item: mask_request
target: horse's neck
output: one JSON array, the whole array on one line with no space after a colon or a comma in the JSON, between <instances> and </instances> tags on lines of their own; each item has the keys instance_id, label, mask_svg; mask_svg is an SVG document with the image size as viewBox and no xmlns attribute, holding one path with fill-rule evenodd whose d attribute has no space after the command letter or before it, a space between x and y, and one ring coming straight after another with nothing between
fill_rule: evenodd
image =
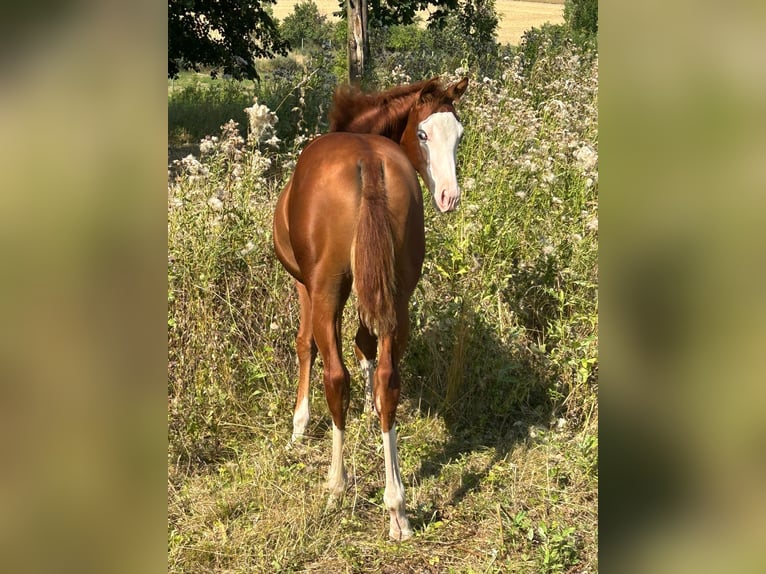
<instances>
[{"instance_id":1,"label":"horse's neck","mask_svg":"<svg viewBox=\"0 0 766 574\"><path fill-rule=\"evenodd\" d=\"M403 136L407 123L408 116L411 106L400 100L396 100L388 105L369 109L361 114L350 122L348 126L349 131L353 131L359 133L367 133L375 135L380 135L399 143Z\"/></svg>"},{"instance_id":2,"label":"horse's neck","mask_svg":"<svg viewBox=\"0 0 766 574\"><path fill-rule=\"evenodd\" d=\"M420 156L419 146L417 138L417 127L414 122L407 121L397 142L412 165L426 182L426 176L423 172L422 160Z\"/></svg>"},{"instance_id":3,"label":"horse's neck","mask_svg":"<svg viewBox=\"0 0 766 574\"><path fill-rule=\"evenodd\" d=\"M423 81L405 86L401 86L384 93L376 103L380 121L380 129L379 134L400 144L408 122L408 118L411 110L416 103L422 88L427 82Z\"/></svg>"},{"instance_id":4,"label":"horse's neck","mask_svg":"<svg viewBox=\"0 0 766 574\"><path fill-rule=\"evenodd\" d=\"M347 112L335 112L331 118L330 131L341 131L379 135L400 143L407 125L409 113L418 98L423 82L394 89L367 100L342 99L335 103L351 107ZM360 107L354 110L355 104Z\"/></svg>"}]
</instances>

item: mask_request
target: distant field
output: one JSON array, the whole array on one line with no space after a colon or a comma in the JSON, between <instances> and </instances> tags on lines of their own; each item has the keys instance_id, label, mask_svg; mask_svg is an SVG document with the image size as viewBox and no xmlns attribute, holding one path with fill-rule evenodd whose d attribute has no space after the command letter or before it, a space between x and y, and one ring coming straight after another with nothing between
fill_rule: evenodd
<instances>
[{"instance_id":1,"label":"distant field","mask_svg":"<svg viewBox=\"0 0 766 574\"><path fill-rule=\"evenodd\" d=\"M525 30L549 22L554 24L563 23L564 0L546 0L535 2L512 0L497 0L495 6L500 19L498 30L498 42L517 45ZM274 14L276 18L281 19L291 13L294 6L299 0L280 0L274 7ZM320 12L332 18L332 13L338 10L338 0L316 0Z\"/></svg>"}]
</instances>

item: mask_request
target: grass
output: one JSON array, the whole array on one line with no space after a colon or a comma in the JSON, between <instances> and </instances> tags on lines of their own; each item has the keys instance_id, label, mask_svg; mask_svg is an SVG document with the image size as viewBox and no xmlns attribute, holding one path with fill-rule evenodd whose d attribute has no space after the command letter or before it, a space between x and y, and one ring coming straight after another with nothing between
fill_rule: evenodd
<instances>
[{"instance_id":1,"label":"grass","mask_svg":"<svg viewBox=\"0 0 766 574\"><path fill-rule=\"evenodd\" d=\"M216 133L220 128L222 122L221 118L234 119L243 125L247 122L244 109L252 104L256 90L252 82L228 80L214 80L207 74L188 72L182 72L177 79L168 80L170 101L168 107L169 143L173 146L187 145L193 142L198 142L204 135Z\"/></svg>"},{"instance_id":2,"label":"grass","mask_svg":"<svg viewBox=\"0 0 766 574\"><path fill-rule=\"evenodd\" d=\"M382 446L377 421L362 413L363 387L350 344L354 329L353 305L346 306L344 356L353 378L345 461L351 485L339 506L329 507L322 486L329 463L332 428L321 386L321 359L315 367L311 395L312 417L306 441L287 451L297 374L294 347L298 318L297 295L273 254L270 228L275 199L290 173L307 128L276 149L263 143L281 124L261 126L247 142L233 124L204 143L202 157L174 161L168 193L168 335L169 339L168 422L168 572L597 572L598 388L597 205L597 61L569 44L555 51L543 41L539 57L530 65L520 54L503 62L496 78L474 76L458 109L466 132L457 157L465 197L458 212L444 216L429 207L426 216L427 253L422 278L411 302L411 343L401 365L404 384L398 415L399 453L414 539L398 544L387 541L388 517L382 501L384 484ZM328 77L313 76L312 94L329 94ZM306 117L308 110L279 110L280 120Z\"/></svg>"},{"instance_id":3,"label":"grass","mask_svg":"<svg viewBox=\"0 0 766 574\"><path fill-rule=\"evenodd\" d=\"M396 545L387 541L388 518L382 503L383 477L379 434L365 418L352 417L347 434L346 465L354 480L341 507L328 509L321 484L326 472L330 434L320 421L313 430L314 436L295 452L279 448L283 434L255 438L245 451L217 466L214 472L184 478L183 485L176 485L172 471L169 490L171 520L169 570L180 572L216 570L239 571L377 572L506 571L566 571L578 562L583 570L588 568L585 551L593 552L596 520L591 485L577 482L593 474L591 453L582 435L554 433L517 427L514 438L502 447L469 444L455 439L438 416L406 416L400 427L402 474L407 485L408 511L417 534L414 540ZM573 454L569 442L580 447Z\"/></svg>"}]
</instances>

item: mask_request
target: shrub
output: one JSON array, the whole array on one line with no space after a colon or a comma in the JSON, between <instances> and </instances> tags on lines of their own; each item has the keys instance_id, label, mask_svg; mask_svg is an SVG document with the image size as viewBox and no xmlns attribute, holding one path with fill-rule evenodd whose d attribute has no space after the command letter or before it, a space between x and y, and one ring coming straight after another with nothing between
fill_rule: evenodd
<instances>
[{"instance_id":1,"label":"shrub","mask_svg":"<svg viewBox=\"0 0 766 574\"><path fill-rule=\"evenodd\" d=\"M295 143L296 138L300 138L296 145L301 146L304 138L327 130L327 113L332 91L338 82L338 78L333 71L333 52L326 49L318 49L306 54L301 65L289 58L272 63L258 88L257 95L260 102L267 105L278 114L279 118L276 128L277 136L290 147Z\"/></svg>"},{"instance_id":2,"label":"shrub","mask_svg":"<svg viewBox=\"0 0 766 574\"><path fill-rule=\"evenodd\" d=\"M494 0L467 0L459 6L460 8L457 13L457 23L462 34L466 37L472 38L477 44L476 48L480 49L485 46L494 44L496 38L497 26L499 21L495 9L495 4Z\"/></svg>"},{"instance_id":3,"label":"shrub","mask_svg":"<svg viewBox=\"0 0 766 574\"><path fill-rule=\"evenodd\" d=\"M519 52L522 57L522 68L528 73L532 69L539 58L553 55L561 53L571 42L569 31L565 25L546 23L539 27L534 27L524 32L518 47Z\"/></svg>"},{"instance_id":4,"label":"shrub","mask_svg":"<svg viewBox=\"0 0 766 574\"><path fill-rule=\"evenodd\" d=\"M427 44L427 38L424 37L427 33L414 24L408 25L397 25L389 27L387 35L382 39L385 43L385 49L392 52L417 53L423 49Z\"/></svg>"},{"instance_id":5,"label":"shrub","mask_svg":"<svg viewBox=\"0 0 766 574\"><path fill-rule=\"evenodd\" d=\"M493 75L498 66L500 49L496 41L496 30L498 22L493 0L466 0L460 2L457 8L448 12L446 16L430 23L428 30L422 30L415 25L395 26L371 30L372 59L375 72L377 85L384 87L394 83L413 81L440 74L459 67L470 68L480 75Z\"/></svg>"},{"instance_id":6,"label":"shrub","mask_svg":"<svg viewBox=\"0 0 766 574\"><path fill-rule=\"evenodd\" d=\"M319 12L318 6L311 0L303 0L295 5L292 13L285 17L279 28L280 35L290 44L291 49L314 49L322 46L330 40L333 32L333 26L327 22L327 18Z\"/></svg>"},{"instance_id":7,"label":"shrub","mask_svg":"<svg viewBox=\"0 0 766 574\"><path fill-rule=\"evenodd\" d=\"M564 18L567 25L572 31L575 38L583 41L588 40L595 41L598 30L598 0L566 0L564 11Z\"/></svg>"},{"instance_id":8,"label":"shrub","mask_svg":"<svg viewBox=\"0 0 766 574\"><path fill-rule=\"evenodd\" d=\"M241 125L245 125L246 118L244 108L253 103L254 88L252 82L220 79L204 83L197 82L169 95L168 100L168 134L171 145L187 144L198 141L207 135L216 133L221 125L232 118Z\"/></svg>"}]
</instances>

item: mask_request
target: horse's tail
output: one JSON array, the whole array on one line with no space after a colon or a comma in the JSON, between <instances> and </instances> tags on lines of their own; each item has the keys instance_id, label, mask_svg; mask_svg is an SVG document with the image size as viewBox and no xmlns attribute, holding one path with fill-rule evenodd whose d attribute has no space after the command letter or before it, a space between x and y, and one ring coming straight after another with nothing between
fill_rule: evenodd
<instances>
[{"instance_id":1,"label":"horse's tail","mask_svg":"<svg viewBox=\"0 0 766 574\"><path fill-rule=\"evenodd\" d=\"M357 296L359 316L362 322L375 334L382 335L393 332L396 325L395 295L396 290L394 244L391 215L388 208L384 174L382 162L360 160L358 165L361 188L361 200L359 216L351 257L354 290Z\"/></svg>"}]
</instances>

